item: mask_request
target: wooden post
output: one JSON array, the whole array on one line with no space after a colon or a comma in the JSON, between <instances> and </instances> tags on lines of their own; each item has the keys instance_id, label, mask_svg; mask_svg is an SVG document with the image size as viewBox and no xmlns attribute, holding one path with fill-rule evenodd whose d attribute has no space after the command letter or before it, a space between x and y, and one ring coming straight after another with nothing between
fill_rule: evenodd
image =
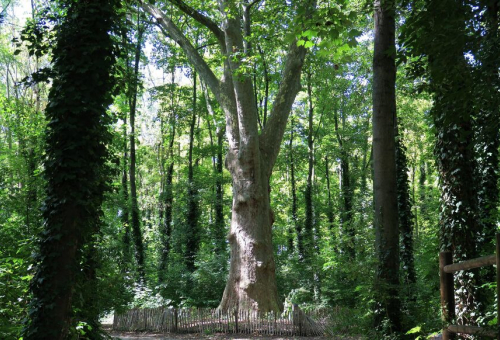
<instances>
[{"instance_id":1,"label":"wooden post","mask_svg":"<svg viewBox=\"0 0 500 340\"><path fill-rule=\"evenodd\" d=\"M177 308L174 308L174 332L177 333L178 331L178 312Z\"/></svg>"},{"instance_id":2,"label":"wooden post","mask_svg":"<svg viewBox=\"0 0 500 340\"><path fill-rule=\"evenodd\" d=\"M497 304L497 340L500 340L500 235L498 232L496 235L496 282Z\"/></svg>"},{"instance_id":3,"label":"wooden post","mask_svg":"<svg viewBox=\"0 0 500 340\"><path fill-rule=\"evenodd\" d=\"M452 263L452 252L441 252L439 256L440 280L440 293L441 297L442 319L444 323L443 332L443 340L451 340L456 339L456 335L448 331L448 327L455 318L454 284L453 273L447 273L444 271L444 267Z\"/></svg>"},{"instance_id":4,"label":"wooden post","mask_svg":"<svg viewBox=\"0 0 500 340\"><path fill-rule=\"evenodd\" d=\"M234 312L235 318L235 333L239 334L237 333L239 333L238 324L238 311L237 308Z\"/></svg>"}]
</instances>

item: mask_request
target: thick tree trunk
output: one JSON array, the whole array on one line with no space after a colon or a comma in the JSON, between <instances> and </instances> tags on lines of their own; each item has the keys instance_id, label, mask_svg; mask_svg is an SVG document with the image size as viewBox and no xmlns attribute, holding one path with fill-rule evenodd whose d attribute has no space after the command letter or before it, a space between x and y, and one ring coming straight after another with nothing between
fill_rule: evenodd
<instances>
[{"instance_id":1,"label":"thick tree trunk","mask_svg":"<svg viewBox=\"0 0 500 340\"><path fill-rule=\"evenodd\" d=\"M223 19L222 29L212 20L179 0L174 0L174 4L182 11L209 29L220 44L220 51L224 56L224 76L219 80L202 57L173 21L151 4L143 3L142 7L156 18L157 23L179 44L196 70L215 96L226 116L226 130L229 148L226 160L226 165L233 179L233 198L232 217L229 241L231 248L230 274L219 308L223 310L251 308L263 312L281 310L277 292L272 240L272 224L274 219L269 200L269 180L277 157L289 114L296 95L300 88L300 75L307 49L292 43L287 56L279 89L276 94L271 113L260 135L258 131L258 113L255 105L252 76L241 71L242 61L241 57L245 52L239 4L233 1L219 0L219 9ZM314 9L315 2L312 0L306 4L308 16Z\"/></svg>"},{"instance_id":2,"label":"thick tree trunk","mask_svg":"<svg viewBox=\"0 0 500 340\"><path fill-rule=\"evenodd\" d=\"M395 51L395 10L393 2L387 1L375 0L374 5L375 37L373 67L373 149L374 175L374 219L376 234L376 250L379 263L375 285L377 293L375 320L375 327L389 334L398 334L401 330L401 317L400 303L398 295L399 285L399 237L397 193L395 149L395 137L394 133L396 114L395 82L396 78Z\"/></svg>"},{"instance_id":3,"label":"thick tree trunk","mask_svg":"<svg viewBox=\"0 0 500 340\"><path fill-rule=\"evenodd\" d=\"M30 303L29 321L23 331L23 339L38 340L64 340L68 338L72 321L74 303L73 298L79 284L83 283L82 274L85 270L82 265L85 261L83 255L90 245L100 222L101 206L106 186L105 163L108 156L106 144L112 142L108 130L106 108L111 102L111 92L113 81L110 72L115 60L113 44L109 33L114 23L117 0L99 1L65 1L67 14L56 28L57 43L54 48L53 69L56 75L49 95L50 103L45 111L47 116L45 175L47 181L43 215L44 219L44 231L40 235L36 264L36 271L30 286L32 297ZM73 67L76 63L83 67Z\"/></svg>"},{"instance_id":4,"label":"thick tree trunk","mask_svg":"<svg viewBox=\"0 0 500 340\"><path fill-rule=\"evenodd\" d=\"M479 212L483 228L477 247L482 254L490 254L495 251L494 246L495 234L497 230L499 194L498 184L499 178L499 157L500 135L499 131L500 121L499 107L500 103L498 92L500 85L499 72L500 62L499 57L500 49L498 45L499 31L499 19L500 3L493 1L483 1L483 5L486 9L484 16L486 35L483 41L482 51L478 57L482 64L478 73L481 78L477 80L478 105L479 109L477 123L477 146L479 163L477 172L480 179L478 195ZM491 274L489 280L493 279Z\"/></svg>"},{"instance_id":5,"label":"thick tree trunk","mask_svg":"<svg viewBox=\"0 0 500 340\"><path fill-rule=\"evenodd\" d=\"M230 235L229 240L231 251L230 272L223 299L219 308L223 310L242 309L254 309L264 312L282 310L278 300L275 273L275 264L272 246L272 225L274 219L269 200L269 176L263 171L253 171L251 163L245 162L237 167L231 167L233 178L233 203Z\"/></svg>"}]
</instances>

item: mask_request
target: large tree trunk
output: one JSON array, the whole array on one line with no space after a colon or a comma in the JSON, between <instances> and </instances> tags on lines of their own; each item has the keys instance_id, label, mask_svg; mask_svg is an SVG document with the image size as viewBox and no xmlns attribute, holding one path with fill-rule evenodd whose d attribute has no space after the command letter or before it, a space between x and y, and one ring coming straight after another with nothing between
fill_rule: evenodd
<instances>
[{"instance_id":1,"label":"large tree trunk","mask_svg":"<svg viewBox=\"0 0 500 340\"><path fill-rule=\"evenodd\" d=\"M226 116L226 131L229 148L226 160L226 165L233 179L233 196L232 217L229 238L231 250L230 275L219 308L223 310L252 308L263 312L281 310L277 292L272 240L272 224L274 220L269 198L269 180L277 157L292 104L300 88L300 75L307 49L291 43L284 67L281 85L276 95L271 113L260 135L258 131L258 112L255 104L252 76L241 71L242 61L240 56L249 53L248 44L245 50L240 14L242 9L233 1L219 0L219 9L223 19L222 29L212 20L190 7L180 0L171 0L179 9L209 29L213 34L219 43L221 52L224 56L224 74L221 80L217 78L206 62L174 22L154 6L147 3L142 4L143 8L155 17L157 24L179 44L196 70L215 96ZM314 9L314 0L306 4L308 14Z\"/></svg>"},{"instance_id":2,"label":"large tree trunk","mask_svg":"<svg viewBox=\"0 0 500 340\"><path fill-rule=\"evenodd\" d=\"M84 252L92 242L93 234L100 224L101 208L107 179L105 165L108 155L106 144L112 142L108 129L106 109L111 102L111 92L113 82L110 71L115 61L113 43L109 33L115 21L116 0L102 1L63 1L67 6L67 13L60 25L56 26L57 42L54 48L53 68L55 75L49 97L50 103L45 110L47 118L45 176L47 182L43 216L45 221L44 230L40 235L36 272L30 286L32 295L28 322L23 331L23 339L38 340L64 340L68 338L75 304L73 298L78 284L84 282L83 268Z\"/></svg>"},{"instance_id":3,"label":"large tree trunk","mask_svg":"<svg viewBox=\"0 0 500 340\"><path fill-rule=\"evenodd\" d=\"M396 108L395 85L396 76L395 53L395 10L393 2L374 0L375 12L375 34L373 68L373 129L374 203L374 219L376 234L376 250L379 263L375 285L378 298L376 303L375 326L379 329L390 334L398 334L401 329L401 317L400 303L398 295L399 285L399 236L396 173L395 146L395 130Z\"/></svg>"}]
</instances>

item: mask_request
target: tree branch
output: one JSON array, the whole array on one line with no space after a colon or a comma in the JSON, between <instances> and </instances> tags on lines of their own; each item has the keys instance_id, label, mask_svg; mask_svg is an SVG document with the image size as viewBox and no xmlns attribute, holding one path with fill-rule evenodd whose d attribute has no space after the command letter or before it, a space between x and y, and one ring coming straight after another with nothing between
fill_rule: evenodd
<instances>
[{"instance_id":1,"label":"tree branch","mask_svg":"<svg viewBox=\"0 0 500 340\"><path fill-rule=\"evenodd\" d=\"M220 29L216 23L193 8L188 5L182 0L168 0L177 7L183 12L210 30L214 34L218 41L221 46L225 46L224 35L223 31Z\"/></svg>"},{"instance_id":2,"label":"tree branch","mask_svg":"<svg viewBox=\"0 0 500 340\"><path fill-rule=\"evenodd\" d=\"M268 174L270 175L279 152L280 145L286 126L288 117L290 113L295 98L301 87L300 80L302 68L307 50L302 46L298 46L294 41L290 46L281 83L274 101L270 116L266 125L264 128L260 137L260 149L265 154Z\"/></svg>"},{"instance_id":3,"label":"tree branch","mask_svg":"<svg viewBox=\"0 0 500 340\"><path fill-rule=\"evenodd\" d=\"M141 3L142 8L156 19L156 23L162 31L166 31L168 33L168 37L174 40L184 51L188 59L207 85L212 91L219 102L221 102L223 94L221 90L221 86L220 82L216 77L213 72L205 61L200 55L196 49L186 37L172 21L172 20L156 7L148 3Z\"/></svg>"}]
</instances>

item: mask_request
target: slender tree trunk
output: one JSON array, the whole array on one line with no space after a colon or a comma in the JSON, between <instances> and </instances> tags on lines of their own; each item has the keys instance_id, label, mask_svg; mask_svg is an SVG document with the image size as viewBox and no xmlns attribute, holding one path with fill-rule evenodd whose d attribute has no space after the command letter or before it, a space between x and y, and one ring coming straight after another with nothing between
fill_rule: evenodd
<instances>
[{"instance_id":1,"label":"slender tree trunk","mask_svg":"<svg viewBox=\"0 0 500 340\"><path fill-rule=\"evenodd\" d=\"M292 217L292 223L289 228L288 243L291 254L294 250L294 233L293 229L295 229L295 233L297 236L297 246L299 257L301 259L304 255L304 250L302 230L300 223L298 223L297 206L296 182L295 175L295 159L293 150L294 132L295 126L293 116L291 122L291 129L289 147L290 174L291 189L292 199L292 209L291 213Z\"/></svg>"},{"instance_id":2,"label":"slender tree trunk","mask_svg":"<svg viewBox=\"0 0 500 340\"><path fill-rule=\"evenodd\" d=\"M216 150L212 157L215 180L215 198L214 203L215 219L213 229L213 235L215 244L214 251L219 256L225 256L227 251L226 242L226 231L224 213L224 180L223 173L224 159L223 155L224 147L224 140L225 130L223 127L219 126L215 117L215 113L211 105L208 91L206 87L201 83L206 102L207 109L213 121L213 124L210 123L210 119L207 119L212 149L214 148L212 130L212 125L215 126L215 130L217 141Z\"/></svg>"},{"instance_id":3,"label":"slender tree trunk","mask_svg":"<svg viewBox=\"0 0 500 340\"><path fill-rule=\"evenodd\" d=\"M313 128L314 112L314 107L312 101L312 94L311 73L307 71L307 87L309 108L308 109L308 134L307 138L308 152L308 173L306 187L304 195L305 203L304 241L304 259L310 262L314 254L314 237L313 233L314 229L314 219L313 194L314 159L314 141L313 136L314 132Z\"/></svg>"},{"instance_id":4,"label":"slender tree trunk","mask_svg":"<svg viewBox=\"0 0 500 340\"><path fill-rule=\"evenodd\" d=\"M375 321L376 328L388 334L398 334L401 330L401 319L400 302L398 294L399 288L399 236L395 148L395 128L396 108L395 85L396 76L395 53L395 2L375 0L374 4L375 14L374 18L375 26L375 34L373 68L373 140L374 192L374 219L376 234L376 249L378 260L378 266L375 287L377 294Z\"/></svg>"},{"instance_id":5,"label":"slender tree trunk","mask_svg":"<svg viewBox=\"0 0 500 340\"><path fill-rule=\"evenodd\" d=\"M265 87L264 92L265 90L263 101L263 126L265 126L267 121L268 111L269 89L269 84L270 82L268 72L268 67L267 63L265 59L265 55L262 50L259 44L258 46L259 52L261 56L263 62L264 76L264 85Z\"/></svg>"},{"instance_id":6,"label":"slender tree trunk","mask_svg":"<svg viewBox=\"0 0 500 340\"><path fill-rule=\"evenodd\" d=\"M221 130L217 132L217 153L216 176L216 188L215 211L215 234L216 242L215 253L220 256L226 255L226 244L225 239L226 231L224 213L224 202L223 171L223 153L224 131L222 128Z\"/></svg>"},{"instance_id":7,"label":"slender tree trunk","mask_svg":"<svg viewBox=\"0 0 500 340\"><path fill-rule=\"evenodd\" d=\"M397 182L398 210L401 242L400 251L401 271L402 283L407 289L410 300L414 298L414 285L416 282L416 275L414 259L414 253L413 226L414 216L412 212L412 201L410 197L410 191L408 173L406 152L406 148L403 143L400 136L398 136L398 129L396 126L396 160Z\"/></svg>"},{"instance_id":8,"label":"slender tree trunk","mask_svg":"<svg viewBox=\"0 0 500 340\"><path fill-rule=\"evenodd\" d=\"M131 235L129 215L129 200L128 177L128 159L127 126L126 114L124 117L123 132L123 148L122 167L121 190L121 196L122 201L121 208L122 209L121 220L124 229L123 242L123 253L125 265L124 267L130 269L129 267L131 263Z\"/></svg>"},{"instance_id":9,"label":"slender tree trunk","mask_svg":"<svg viewBox=\"0 0 500 340\"><path fill-rule=\"evenodd\" d=\"M331 192L330 175L330 168L328 155L326 155L325 158L325 176L327 184L328 204L327 210L328 228L330 232L330 234L332 238L332 243L335 244L335 233L333 227L334 229L334 209L333 205Z\"/></svg>"},{"instance_id":10,"label":"slender tree trunk","mask_svg":"<svg viewBox=\"0 0 500 340\"><path fill-rule=\"evenodd\" d=\"M173 149L176 131L176 123L175 110L171 116L169 123L171 131L169 138L169 144L166 152L162 146L163 152L161 161L162 165L162 186L160 198L160 216L159 220L160 226L161 244L161 248L159 272L159 282L162 283L166 280L166 274L168 267L171 248L172 222L172 209L173 201L172 188L173 172L174 168ZM164 138L164 132L162 128L162 138ZM168 159L168 167L166 165Z\"/></svg>"},{"instance_id":11,"label":"slender tree trunk","mask_svg":"<svg viewBox=\"0 0 500 340\"><path fill-rule=\"evenodd\" d=\"M136 137L135 128L135 121L137 106L137 97L139 77L139 66L142 47L142 40L144 28L140 26L140 14L138 20L138 32L137 43L135 48L134 71L132 76L131 89L129 92L130 124L131 131L130 136L130 165L129 172L130 182L131 222L130 220L135 249L135 255L140 282L144 282L145 278L145 273L144 246L143 244L139 210L136 179L136 152L135 141Z\"/></svg>"},{"instance_id":12,"label":"slender tree trunk","mask_svg":"<svg viewBox=\"0 0 500 340\"><path fill-rule=\"evenodd\" d=\"M342 234L341 245L342 243L342 252L345 253L349 260L354 260L356 255L355 248L355 231L353 225L353 191L351 185L351 179L349 158L347 149L340 134L338 122L338 114L336 110L334 113L334 125L336 134L340 149L340 178L342 205L342 210L340 214L340 223ZM345 116L342 117L343 128L345 128Z\"/></svg>"},{"instance_id":13,"label":"slender tree trunk","mask_svg":"<svg viewBox=\"0 0 500 340\"><path fill-rule=\"evenodd\" d=\"M194 177L193 151L194 145L195 131L197 116L197 80L196 72L193 72L193 93L192 116L190 125L188 157L188 179L187 204L188 202L186 220L186 249L185 258L187 270L192 274L195 270L195 260L199 245L200 237L198 228L198 194Z\"/></svg>"}]
</instances>

